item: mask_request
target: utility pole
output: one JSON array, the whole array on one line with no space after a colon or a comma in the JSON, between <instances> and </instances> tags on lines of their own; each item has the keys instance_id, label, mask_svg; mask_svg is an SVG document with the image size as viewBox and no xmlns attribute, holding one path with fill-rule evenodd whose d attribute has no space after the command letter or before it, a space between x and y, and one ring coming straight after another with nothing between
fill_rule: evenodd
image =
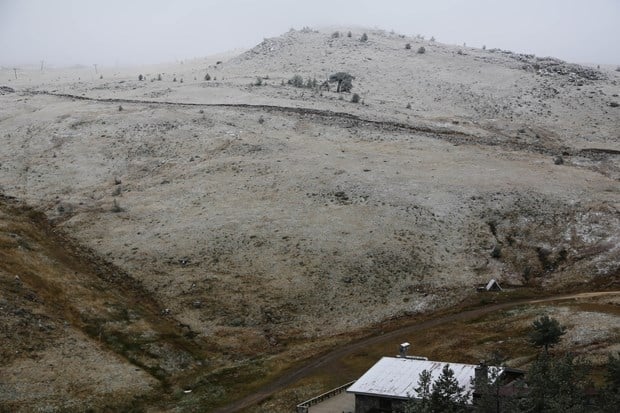
<instances>
[{"instance_id":1,"label":"utility pole","mask_svg":"<svg viewBox=\"0 0 620 413\"><path fill-rule=\"evenodd\" d=\"M97 68L97 64L93 64L93 65L95 69L96 75L98 73Z\"/></svg>"},{"instance_id":2,"label":"utility pole","mask_svg":"<svg viewBox=\"0 0 620 413\"><path fill-rule=\"evenodd\" d=\"M40 70L42 73L44 66L44 60L41 60L41 65Z\"/></svg>"},{"instance_id":3,"label":"utility pole","mask_svg":"<svg viewBox=\"0 0 620 413\"><path fill-rule=\"evenodd\" d=\"M15 77L16 80L17 78L17 71L18 69L17 68L13 68Z\"/></svg>"}]
</instances>

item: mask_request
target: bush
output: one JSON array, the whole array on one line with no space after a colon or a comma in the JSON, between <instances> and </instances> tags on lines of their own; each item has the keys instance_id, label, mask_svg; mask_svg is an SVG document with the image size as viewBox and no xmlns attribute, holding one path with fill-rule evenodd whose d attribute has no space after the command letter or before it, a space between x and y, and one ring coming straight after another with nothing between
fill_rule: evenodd
<instances>
[{"instance_id":1,"label":"bush","mask_svg":"<svg viewBox=\"0 0 620 413\"><path fill-rule=\"evenodd\" d=\"M304 87L304 82L302 76L301 76L297 74L292 77L292 78L288 80L288 84L292 85L292 86L300 88Z\"/></svg>"},{"instance_id":2,"label":"bush","mask_svg":"<svg viewBox=\"0 0 620 413\"><path fill-rule=\"evenodd\" d=\"M406 109L411 109L412 107L410 103L409 102L406 106Z\"/></svg>"},{"instance_id":3,"label":"bush","mask_svg":"<svg viewBox=\"0 0 620 413\"><path fill-rule=\"evenodd\" d=\"M368 37L366 33L363 33L363 34L360 39L361 42L366 42L368 39Z\"/></svg>"},{"instance_id":4,"label":"bush","mask_svg":"<svg viewBox=\"0 0 620 413\"><path fill-rule=\"evenodd\" d=\"M417 51L418 54L424 54L426 51L425 47L423 46L421 46Z\"/></svg>"},{"instance_id":5,"label":"bush","mask_svg":"<svg viewBox=\"0 0 620 413\"><path fill-rule=\"evenodd\" d=\"M339 38L340 36L340 35L339 31L336 31L332 33L331 38Z\"/></svg>"},{"instance_id":6,"label":"bush","mask_svg":"<svg viewBox=\"0 0 620 413\"><path fill-rule=\"evenodd\" d=\"M123 107L120 105L119 104L118 111L120 111L118 112L123 111Z\"/></svg>"},{"instance_id":7,"label":"bush","mask_svg":"<svg viewBox=\"0 0 620 413\"><path fill-rule=\"evenodd\" d=\"M262 125L264 122L265 121L263 116L261 115L258 120L258 123Z\"/></svg>"},{"instance_id":8,"label":"bush","mask_svg":"<svg viewBox=\"0 0 620 413\"><path fill-rule=\"evenodd\" d=\"M360 102L360 96L356 93L355 92L352 96L351 101L352 103L356 103L356 104Z\"/></svg>"},{"instance_id":9,"label":"bush","mask_svg":"<svg viewBox=\"0 0 620 413\"><path fill-rule=\"evenodd\" d=\"M111 207L111 212L118 213L123 211L122 207L121 207L115 199L113 202L112 209Z\"/></svg>"},{"instance_id":10,"label":"bush","mask_svg":"<svg viewBox=\"0 0 620 413\"><path fill-rule=\"evenodd\" d=\"M175 76L173 79L173 82L177 82L177 78Z\"/></svg>"},{"instance_id":11,"label":"bush","mask_svg":"<svg viewBox=\"0 0 620 413\"><path fill-rule=\"evenodd\" d=\"M347 36L349 38L353 37L352 36L352 32L350 31L348 31Z\"/></svg>"},{"instance_id":12,"label":"bush","mask_svg":"<svg viewBox=\"0 0 620 413\"><path fill-rule=\"evenodd\" d=\"M209 81L211 80L211 76L207 73L204 78L205 81Z\"/></svg>"},{"instance_id":13,"label":"bush","mask_svg":"<svg viewBox=\"0 0 620 413\"><path fill-rule=\"evenodd\" d=\"M161 74L158 74L157 79L159 82L160 80L161 82L162 78Z\"/></svg>"},{"instance_id":14,"label":"bush","mask_svg":"<svg viewBox=\"0 0 620 413\"><path fill-rule=\"evenodd\" d=\"M255 82L254 85L255 86L262 86L263 84L263 82L262 78L258 77L257 77Z\"/></svg>"},{"instance_id":15,"label":"bush","mask_svg":"<svg viewBox=\"0 0 620 413\"><path fill-rule=\"evenodd\" d=\"M144 79L144 77L141 73L138 77L139 82L140 81L143 81Z\"/></svg>"},{"instance_id":16,"label":"bush","mask_svg":"<svg viewBox=\"0 0 620 413\"><path fill-rule=\"evenodd\" d=\"M411 44L409 43L408 43L405 45L405 49L408 50L412 49L411 48Z\"/></svg>"},{"instance_id":17,"label":"bush","mask_svg":"<svg viewBox=\"0 0 620 413\"><path fill-rule=\"evenodd\" d=\"M495 245L492 250L490 255L492 256L490 257L497 259L501 258L501 249L499 245Z\"/></svg>"},{"instance_id":18,"label":"bush","mask_svg":"<svg viewBox=\"0 0 620 413\"><path fill-rule=\"evenodd\" d=\"M430 39L431 42L435 42L435 40L436 40L434 36L433 35Z\"/></svg>"}]
</instances>

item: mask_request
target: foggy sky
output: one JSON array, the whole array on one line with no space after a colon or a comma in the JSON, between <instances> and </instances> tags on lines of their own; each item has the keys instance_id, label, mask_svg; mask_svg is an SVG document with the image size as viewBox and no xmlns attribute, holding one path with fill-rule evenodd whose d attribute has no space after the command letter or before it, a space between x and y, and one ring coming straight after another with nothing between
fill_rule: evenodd
<instances>
[{"instance_id":1,"label":"foggy sky","mask_svg":"<svg viewBox=\"0 0 620 413\"><path fill-rule=\"evenodd\" d=\"M573 62L611 64L620 64L620 0L360 0L317 0L313 1L273 0L252 1L246 0L166 0L0 0L0 65L11 67L45 60L47 65L65 66L77 64L128 65L164 62L203 56L238 48L250 48L265 38L277 36L292 28L331 26L357 26L374 27L410 35L421 34L444 43L505 49L561 58Z\"/></svg>"}]
</instances>

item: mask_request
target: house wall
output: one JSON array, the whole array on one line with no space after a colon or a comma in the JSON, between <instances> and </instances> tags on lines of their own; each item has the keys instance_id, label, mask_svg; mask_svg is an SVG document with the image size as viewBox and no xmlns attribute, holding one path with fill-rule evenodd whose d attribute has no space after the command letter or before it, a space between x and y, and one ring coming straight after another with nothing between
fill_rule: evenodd
<instances>
[{"instance_id":1,"label":"house wall","mask_svg":"<svg viewBox=\"0 0 620 413\"><path fill-rule=\"evenodd\" d=\"M355 395L355 413L394 413L401 412L406 401L405 400L385 398L373 396L361 395Z\"/></svg>"}]
</instances>

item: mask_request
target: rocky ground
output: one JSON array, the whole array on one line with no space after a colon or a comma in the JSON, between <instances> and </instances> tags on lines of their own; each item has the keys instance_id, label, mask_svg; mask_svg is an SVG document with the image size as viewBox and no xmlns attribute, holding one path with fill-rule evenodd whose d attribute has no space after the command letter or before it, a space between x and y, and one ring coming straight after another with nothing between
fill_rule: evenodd
<instances>
[{"instance_id":1,"label":"rocky ground","mask_svg":"<svg viewBox=\"0 0 620 413\"><path fill-rule=\"evenodd\" d=\"M280 353L296 343L353 332L386 319L447 307L475 293L475 285L495 277L505 286L538 286L551 292L568 286L611 285L618 282L620 263L620 85L620 72L574 65L549 58L453 46L377 31L368 31L368 42L359 41L361 33L304 30L289 32L234 57L201 59L164 66L94 72L89 69L22 71L16 80L13 71L0 71L0 190L40 210L52 223L135 280L163 314L231 360ZM350 103L351 94L295 87L286 83L295 74L322 81L337 70L355 75L352 91L362 96L360 104ZM19 274L4 268L7 283Z\"/></svg>"}]
</instances>

